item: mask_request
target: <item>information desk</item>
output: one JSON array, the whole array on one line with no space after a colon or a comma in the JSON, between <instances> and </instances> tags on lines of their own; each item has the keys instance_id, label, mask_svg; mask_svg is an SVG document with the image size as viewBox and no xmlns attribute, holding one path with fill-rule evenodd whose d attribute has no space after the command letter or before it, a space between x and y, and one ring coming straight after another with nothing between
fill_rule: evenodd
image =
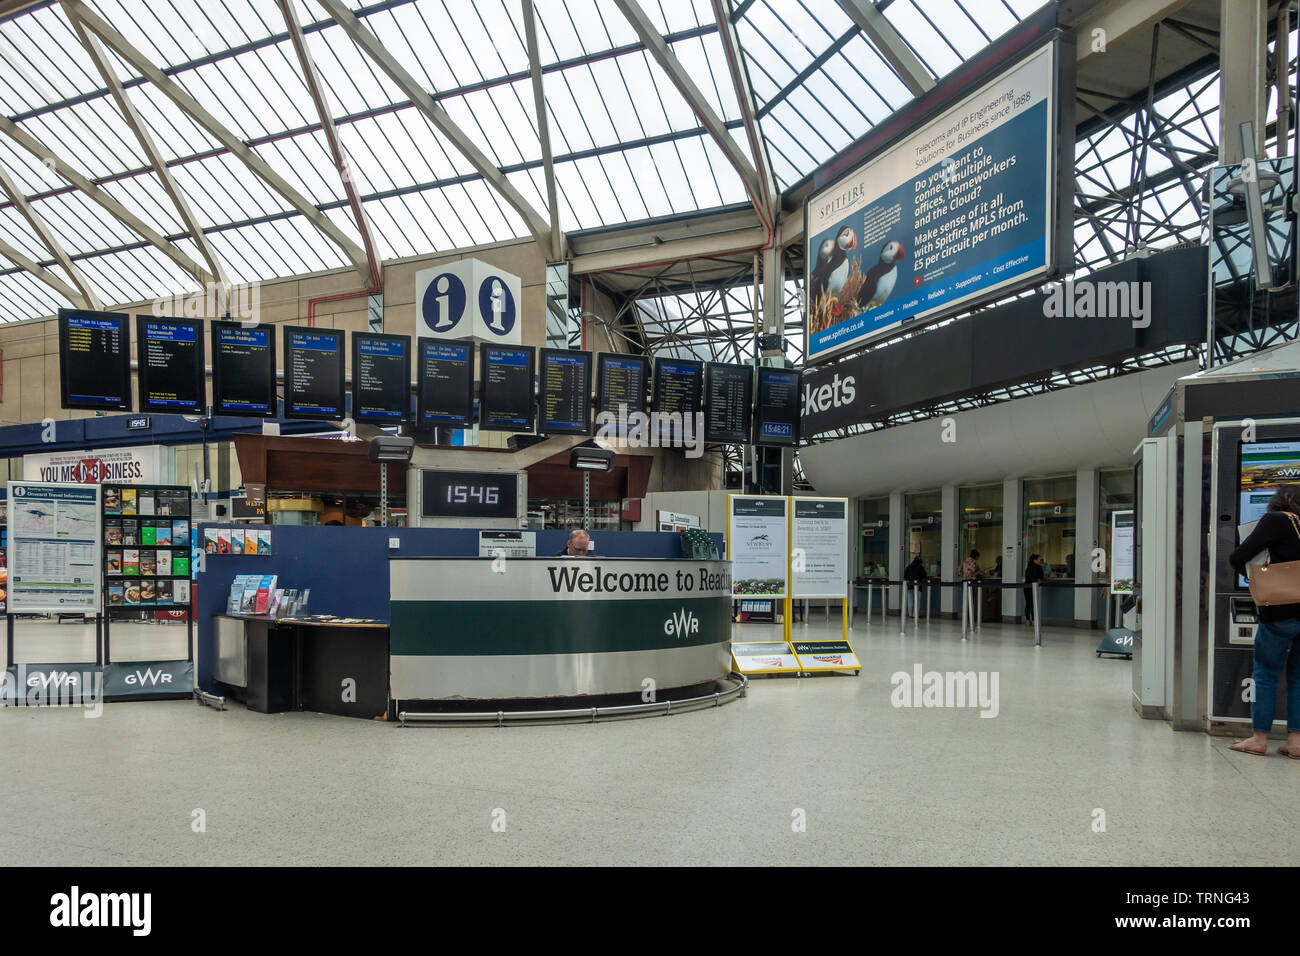
<instances>
[{"instance_id":1,"label":"information desk","mask_svg":"<svg viewBox=\"0 0 1300 956\"><path fill-rule=\"evenodd\" d=\"M315 616L284 618L214 616L216 639L216 679L251 710L263 713L276 713L296 709L371 719L384 717L388 709L388 628L385 622Z\"/></svg>"},{"instance_id":2,"label":"information desk","mask_svg":"<svg viewBox=\"0 0 1300 956\"><path fill-rule=\"evenodd\" d=\"M390 560L390 692L400 712L404 701L568 698L589 695L638 694L692 686L725 678L730 670L731 562L557 557L553 558L394 558Z\"/></svg>"}]
</instances>

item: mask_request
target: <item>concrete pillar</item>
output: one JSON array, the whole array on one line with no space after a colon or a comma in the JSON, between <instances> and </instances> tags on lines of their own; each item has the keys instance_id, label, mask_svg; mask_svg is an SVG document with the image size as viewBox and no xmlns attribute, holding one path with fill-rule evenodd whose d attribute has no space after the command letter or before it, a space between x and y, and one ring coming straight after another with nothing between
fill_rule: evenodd
<instances>
[{"instance_id":1,"label":"concrete pillar","mask_svg":"<svg viewBox=\"0 0 1300 956\"><path fill-rule=\"evenodd\" d=\"M1075 584L1088 584L1094 581L1091 556L1095 544L1099 517L1099 489L1096 469L1080 469L1076 476ZM1095 620L1096 590L1088 588L1075 588L1074 616L1076 621L1089 622Z\"/></svg>"},{"instance_id":2,"label":"concrete pillar","mask_svg":"<svg viewBox=\"0 0 1300 956\"><path fill-rule=\"evenodd\" d=\"M1022 581L1026 557L1022 552L1022 479L1014 478L1003 481L1003 583L1016 583ZM1021 605L1021 590L1004 588L1002 592L1002 612L1004 617L1013 621L1024 617Z\"/></svg>"},{"instance_id":3,"label":"concrete pillar","mask_svg":"<svg viewBox=\"0 0 1300 956\"><path fill-rule=\"evenodd\" d=\"M941 578L945 583L957 580L957 569L961 559L965 556L957 553L962 516L959 512L957 486L953 484L946 484L941 489ZM944 587L941 591L939 610L943 613L953 613L956 609L956 588Z\"/></svg>"},{"instance_id":4,"label":"concrete pillar","mask_svg":"<svg viewBox=\"0 0 1300 956\"><path fill-rule=\"evenodd\" d=\"M904 518L904 495L900 492L892 492L889 497L889 527L888 576L891 581L900 581L906 561L907 535L908 531ZM890 607L899 608L903 593L902 585L891 588Z\"/></svg>"},{"instance_id":5,"label":"concrete pillar","mask_svg":"<svg viewBox=\"0 0 1300 956\"><path fill-rule=\"evenodd\" d=\"M1240 164L1242 157L1239 124L1246 121L1253 121L1257 140L1254 155L1264 159L1263 143L1268 90L1265 86L1267 0L1221 0L1220 33L1219 164Z\"/></svg>"}]
</instances>

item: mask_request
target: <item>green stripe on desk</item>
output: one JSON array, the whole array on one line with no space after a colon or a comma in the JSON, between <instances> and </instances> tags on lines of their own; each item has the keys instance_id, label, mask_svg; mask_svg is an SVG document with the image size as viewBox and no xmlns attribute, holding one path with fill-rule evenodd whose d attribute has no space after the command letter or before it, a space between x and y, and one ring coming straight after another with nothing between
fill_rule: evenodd
<instances>
[{"instance_id":1,"label":"green stripe on desk","mask_svg":"<svg viewBox=\"0 0 1300 956\"><path fill-rule=\"evenodd\" d=\"M552 601L394 601L391 605L390 653L395 656L447 656L600 653L647 650L717 643L730 640L730 597L670 600ZM682 619L690 620L692 615L699 628L678 633ZM664 630L670 620L671 631Z\"/></svg>"}]
</instances>

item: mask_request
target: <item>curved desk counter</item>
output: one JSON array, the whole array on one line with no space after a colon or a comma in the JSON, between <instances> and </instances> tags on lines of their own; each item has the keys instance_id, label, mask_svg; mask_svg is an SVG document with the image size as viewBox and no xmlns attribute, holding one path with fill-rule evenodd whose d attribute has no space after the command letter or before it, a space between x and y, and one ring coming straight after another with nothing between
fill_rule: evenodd
<instances>
[{"instance_id":1,"label":"curved desk counter","mask_svg":"<svg viewBox=\"0 0 1300 956\"><path fill-rule=\"evenodd\" d=\"M729 673L732 593L730 561L550 558L393 558L390 562L390 695L395 701L420 700L567 698L589 695L640 694L651 686L660 689L686 687L724 678Z\"/></svg>"}]
</instances>

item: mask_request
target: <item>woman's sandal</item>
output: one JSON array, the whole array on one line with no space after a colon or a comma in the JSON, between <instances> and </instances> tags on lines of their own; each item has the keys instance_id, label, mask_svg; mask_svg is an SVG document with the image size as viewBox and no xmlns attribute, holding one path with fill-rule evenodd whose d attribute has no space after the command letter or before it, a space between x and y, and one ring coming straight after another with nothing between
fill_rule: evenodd
<instances>
[{"instance_id":1,"label":"woman's sandal","mask_svg":"<svg viewBox=\"0 0 1300 956\"><path fill-rule=\"evenodd\" d=\"M1245 744L1249 743L1249 739L1239 741L1231 745L1229 749L1238 752L1247 754L1263 756L1267 754L1267 750L1266 745L1264 750L1254 750L1246 749Z\"/></svg>"},{"instance_id":2,"label":"woman's sandal","mask_svg":"<svg viewBox=\"0 0 1300 956\"><path fill-rule=\"evenodd\" d=\"M1294 759L1300 759L1300 753L1291 752L1287 745L1282 745L1277 750L1278 754Z\"/></svg>"}]
</instances>

